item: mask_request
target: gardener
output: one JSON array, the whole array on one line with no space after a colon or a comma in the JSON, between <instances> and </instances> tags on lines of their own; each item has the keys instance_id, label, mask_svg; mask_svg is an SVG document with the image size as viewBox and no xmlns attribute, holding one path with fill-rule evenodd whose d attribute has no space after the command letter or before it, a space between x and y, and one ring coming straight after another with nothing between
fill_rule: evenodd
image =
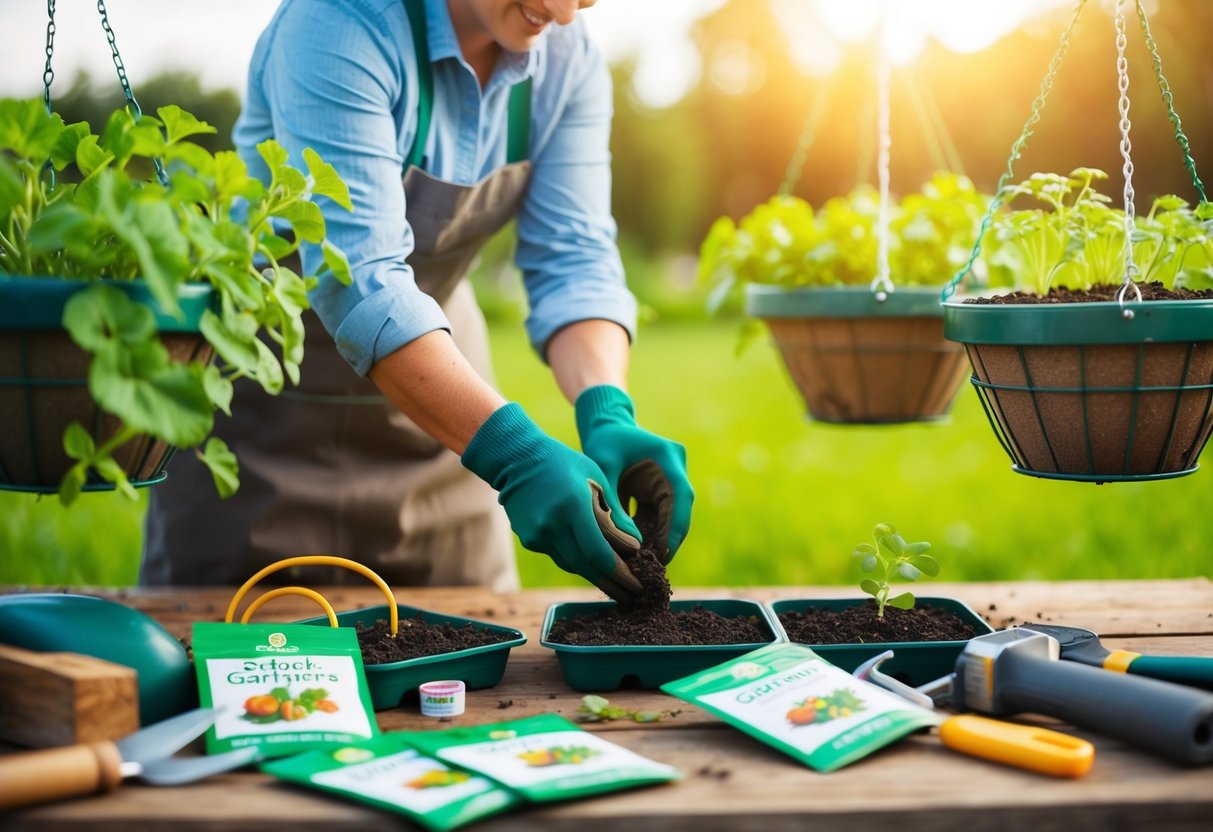
<instances>
[{"instance_id":1,"label":"gardener","mask_svg":"<svg viewBox=\"0 0 1213 832\"><path fill-rule=\"evenodd\" d=\"M305 147L313 147L350 185L353 213L321 198L330 241L349 254L353 285L325 276L313 293L301 383L275 399L250 386L239 390L231 418L219 416L216 429L240 459L242 487L229 501L218 500L206 469L186 452L175 456L166 482L152 490L141 579L144 584L233 584L282 556L337 553L362 561L398 585L482 584L502 591L518 585L509 525L525 545L615 595L637 588L604 533L622 548L639 531L620 505L619 493L656 507L669 528L657 549L675 553L687 532L693 496L682 446L638 427L625 385L636 304L625 285L610 212L609 127L612 105L609 71L575 14L591 0L285 0L255 47L246 103L233 137L244 160L264 172L256 143L274 136L298 163ZM483 241L511 219L517 220L517 256L531 307L526 331L573 407L584 455L545 435L517 403L507 403L493 386L484 319L465 278ZM321 261L315 246L302 251L310 273ZM299 580L323 582L310 571Z\"/></svg>"}]
</instances>

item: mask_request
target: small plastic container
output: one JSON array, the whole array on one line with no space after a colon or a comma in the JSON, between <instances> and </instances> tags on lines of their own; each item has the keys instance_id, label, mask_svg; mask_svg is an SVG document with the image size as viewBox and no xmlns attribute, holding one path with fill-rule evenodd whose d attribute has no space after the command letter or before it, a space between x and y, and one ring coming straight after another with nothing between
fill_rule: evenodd
<instances>
[{"instance_id":1,"label":"small plastic container","mask_svg":"<svg viewBox=\"0 0 1213 832\"><path fill-rule=\"evenodd\" d=\"M912 686L922 685L953 672L956 661L968 640L854 643L844 644L812 644L794 640L786 631L779 617L782 613L821 609L837 610L860 605L870 600L865 596L861 598L826 599L788 599L771 602L767 605L781 638L790 642L805 644L824 659L850 673L865 661L886 650L892 650L895 656L880 666L882 672ZM943 609L975 628L977 636L991 633L995 630L972 609L957 599L941 597L917 597L915 606Z\"/></svg>"},{"instance_id":2,"label":"small plastic container","mask_svg":"<svg viewBox=\"0 0 1213 832\"><path fill-rule=\"evenodd\" d=\"M666 683L783 639L782 632L773 621L770 612L759 602L735 599L718 600L681 600L670 602L672 611L687 610L699 606L726 617L746 616L755 618L758 627L770 637L757 643L725 645L677 645L665 646L643 645L585 646L559 643L549 640L550 629L558 621L596 613L616 606L614 601L557 603L548 607L541 631L541 644L555 651L566 681L574 690L583 692L615 690L628 683L643 689L656 689Z\"/></svg>"},{"instance_id":3,"label":"small plastic container","mask_svg":"<svg viewBox=\"0 0 1213 832\"><path fill-rule=\"evenodd\" d=\"M436 624L448 623L458 628L471 624L475 628L499 634L504 638L498 643L384 664L364 664L365 671L374 709L378 711L397 707L416 694L421 684L437 679L458 679L464 682L467 690L490 688L499 683L504 673L510 650L526 643L526 635L515 629L461 616L449 615L399 604L397 610L400 621L413 618L420 612L425 623ZM390 610L386 604L337 613L338 626L356 627L359 623L371 628L378 620L388 620ZM298 622L326 626L330 623L325 615Z\"/></svg>"},{"instance_id":4,"label":"small plastic container","mask_svg":"<svg viewBox=\"0 0 1213 832\"><path fill-rule=\"evenodd\" d=\"M465 682L458 680L441 680L423 683L419 687L420 711L423 716L442 718L463 715L465 706Z\"/></svg>"}]
</instances>

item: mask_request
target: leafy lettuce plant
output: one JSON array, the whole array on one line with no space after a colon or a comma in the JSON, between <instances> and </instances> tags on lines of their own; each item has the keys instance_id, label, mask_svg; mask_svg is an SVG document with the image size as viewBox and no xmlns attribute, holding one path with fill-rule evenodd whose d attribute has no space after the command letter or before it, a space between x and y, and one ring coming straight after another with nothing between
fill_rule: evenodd
<instances>
[{"instance_id":1,"label":"leafy lettuce plant","mask_svg":"<svg viewBox=\"0 0 1213 832\"><path fill-rule=\"evenodd\" d=\"M709 306L718 310L737 286L750 282L788 287L846 285L868 285L877 274L879 200L875 189L863 185L845 196L831 198L817 211L805 200L792 196L775 196L736 222L728 216L716 219L700 247L699 278L713 287ZM896 285L943 285L965 261L973 246L988 199L979 194L969 179L956 173L938 172L916 193L908 195L890 209L890 277Z\"/></svg>"},{"instance_id":2,"label":"leafy lettuce plant","mask_svg":"<svg viewBox=\"0 0 1213 832\"><path fill-rule=\"evenodd\" d=\"M1008 189L1012 201L1023 196L1043 206L1003 212L994 215L993 234L998 245L988 258L992 269L1008 276L1010 284L1044 297L1053 286L1084 290L1101 285L1115 285L1124 281L1125 213L1111 206L1112 199L1098 190L1096 184L1109 178L1103 170L1078 167L1067 176L1051 173L1037 173ZM1203 203L1194 208L1177 196L1167 195L1155 199L1147 215L1135 217L1133 258L1139 282L1160 282L1167 288L1213 288L1213 204Z\"/></svg>"},{"instance_id":3,"label":"leafy lettuce plant","mask_svg":"<svg viewBox=\"0 0 1213 832\"><path fill-rule=\"evenodd\" d=\"M267 184L252 176L236 152L210 153L189 138L216 130L174 105L137 120L125 110L114 111L98 135L85 123L65 124L59 115L47 113L41 100L0 100L0 275L67 278L93 284L70 298L62 322L75 343L92 355L88 379L89 393L102 409L120 419L120 429L98 447L85 427L73 422L64 436L64 449L76 461L60 484L60 499L67 505L78 495L92 469L132 498L135 492L111 452L138 435L149 434L179 448L192 448L211 471L219 493L227 497L239 487L237 462L222 440L211 436L216 409L229 413L234 379L253 378L269 395L281 392L286 380L297 383L303 352L303 312L308 306L307 293L320 275L300 275L281 263L304 242L321 245L325 272L348 284L349 264L343 253L325 241L325 221L313 197L324 196L352 211L348 189L335 170L310 149L304 151L307 173L287 165L288 152L273 139L257 147L271 175ZM118 282L144 280L161 313L181 318L178 290L190 283L209 283L219 299L202 317L200 330L218 358L213 362L173 360L159 338L152 310L115 288ZM281 358L260 337L277 344ZM152 173L162 165L166 180Z\"/></svg>"},{"instance_id":4,"label":"leafy lettuce plant","mask_svg":"<svg viewBox=\"0 0 1213 832\"><path fill-rule=\"evenodd\" d=\"M893 580L915 581L923 575L936 576L940 572L937 561L925 553L931 548L928 542L907 543L892 525L881 523L873 528L873 539L876 544L862 543L854 548L852 556L860 560L861 571L874 577L862 579L860 589L875 599L879 618L883 618L886 605L901 609L912 609L916 598L909 592L903 592L890 598Z\"/></svg>"}]
</instances>

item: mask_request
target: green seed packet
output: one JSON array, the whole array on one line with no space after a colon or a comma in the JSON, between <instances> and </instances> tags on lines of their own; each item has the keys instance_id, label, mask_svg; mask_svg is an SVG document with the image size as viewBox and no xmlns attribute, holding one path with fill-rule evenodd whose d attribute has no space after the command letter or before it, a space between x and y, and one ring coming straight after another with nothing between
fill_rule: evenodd
<instances>
[{"instance_id":1,"label":"green seed packet","mask_svg":"<svg viewBox=\"0 0 1213 832\"><path fill-rule=\"evenodd\" d=\"M399 732L388 732L377 738L328 750L316 750L262 764L262 770L276 777L315 788L404 815L434 832L443 832L507 810L522 802L517 795L482 776L450 768L438 760L422 755L410 746Z\"/></svg>"},{"instance_id":2,"label":"green seed packet","mask_svg":"<svg viewBox=\"0 0 1213 832\"><path fill-rule=\"evenodd\" d=\"M719 716L741 730L819 771L828 772L849 764L921 728L939 723L934 712L914 705L874 685L858 679L822 659L806 646L785 643L768 645L699 673L661 685L662 690Z\"/></svg>"},{"instance_id":3,"label":"green seed packet","mask_svg":"<svg viewBox=\"0 0 1213 832\"><path fill-rule=\"evenodd\" d=\"M259 746L263 757L283 756L313 749L331 748L378 736L356 632L351 628L325 628L306 625L273 623L249 624L201 622L193 624L193 651L202 707L215 707L219 713L213 726L205 733L208 754L251 745Z\"/></svg>"},{"instance_id":4,"label":"green seed packet","mask_svg":"<svg viewBox=\"0 0 1213 832\"><path fill-rule=\"evenodd\" d=\"M650 760L582 729L568 720L552 713L516 720L485 725L428 732L404 732L407 741L424 753L437 757L450 764L479 773L518 792L530 801L545 802L581 797L678 779L682 776L676 769Z\"/></svg>"}]
</instances>

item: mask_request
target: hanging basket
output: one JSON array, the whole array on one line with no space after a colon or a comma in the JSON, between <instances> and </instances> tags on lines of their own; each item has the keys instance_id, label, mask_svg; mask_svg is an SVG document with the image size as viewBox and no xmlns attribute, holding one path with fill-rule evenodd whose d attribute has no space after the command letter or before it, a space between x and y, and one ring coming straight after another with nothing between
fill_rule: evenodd
<instances>
[{"instance_id":1,"label":"hanging basket","mask_svg":"<svg viewBox=\"0 0 1213 832\"><path fill-rule=\"evenodd\" d=\"M746 285L746 312L765 321L781 354L789 374L804 399L810 416L818 421L854 424L882 424L937 420L946 417L967 369L964 350L945 339L937 288L899 288L881 301L866 287L811 287L788 289L767 285Z\"/></svg>"},{"instance_id":2,"label":"hanging basket","mask_svg":"<svg viewBox=\"0 0 1213 832\"><path fill-rule=\"evenodd\" d=\"M981 305L952 301L943 303L945 336L964 344L974 371L971 378L992 426L1017 472L1045 478L1100 482L1173 478L1194 472L1213 425L1213 299L1134 303L1132 318L1126 318L1117 303Z\"/></svg>"},{"instance_id":3,"label":"hanging basket","mask_svg":"<svg viewBox=\"0 0 1213 832\"><path fill-rule=\"evenodd\" d=\"M99 408L89 392L87 378L91 356L73 342L61 325L64 307L71 296L96 282L41 278L0 277L0 426L0 486L2 490L53 493L74 461L63 451L63 434L72 421L82 424L99 447L117 431L119 421ZM198 332L202 312L212 304L214 291L209 285L197 284L184 287L179 298L184 314L181 320L155 313L163 344L174 361L211 360L212 348ZM114 450L113 456L135 487L161 481L173 447L145 434ZM156 311L150 291L142 282L114 281L110 284ZM90 480L83 490L110 490L115 486L98 478Z\"/></svg>"}]
</instances>

